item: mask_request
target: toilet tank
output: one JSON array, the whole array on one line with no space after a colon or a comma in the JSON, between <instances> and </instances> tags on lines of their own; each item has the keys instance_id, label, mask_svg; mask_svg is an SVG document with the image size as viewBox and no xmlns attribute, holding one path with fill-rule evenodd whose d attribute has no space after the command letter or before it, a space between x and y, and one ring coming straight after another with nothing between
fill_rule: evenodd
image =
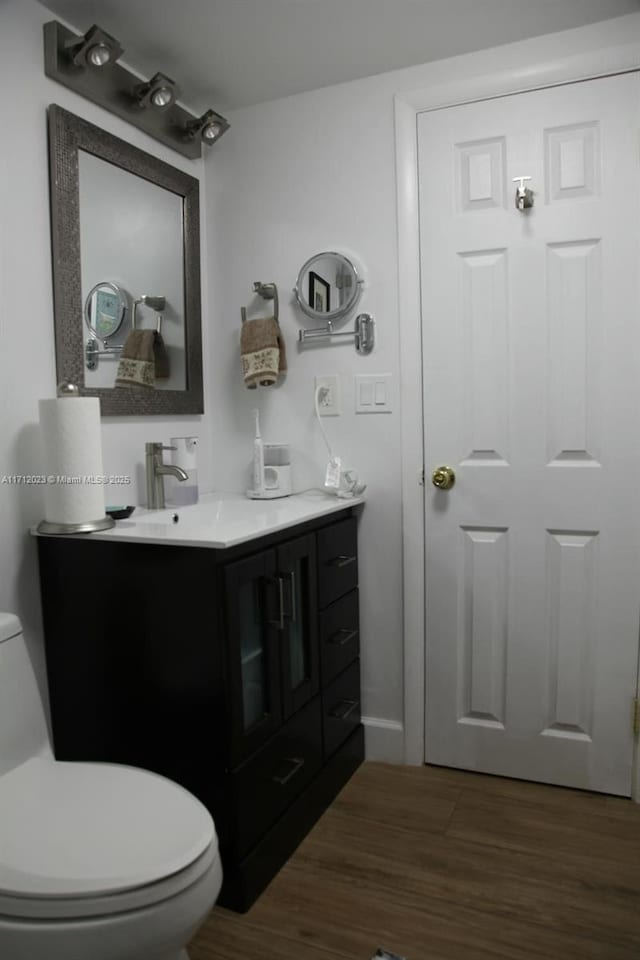
<instances>
[{"instance_id":1,"label":"toilet tank","mask_svg":"<svg viewBox=\"0 0 640 960\"><path fill-rule=\"evenodd\" d=\"M44 711L35 676L26 647L20 622L15 615L0 612L0 776L31 757L46 751L51 752Z\"/></svg>"}]
</instances>

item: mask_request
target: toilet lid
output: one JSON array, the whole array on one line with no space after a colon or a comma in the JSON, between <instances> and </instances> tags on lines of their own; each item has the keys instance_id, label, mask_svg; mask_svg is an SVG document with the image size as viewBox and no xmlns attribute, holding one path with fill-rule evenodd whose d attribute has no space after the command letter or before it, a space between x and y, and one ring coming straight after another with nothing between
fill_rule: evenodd
<instances>
[{"instance_id":1,"label":"toilet lid","mask_svg":"<svg viewBox=\"0 0 640 960\"><path fill-rule=\"evenodd\" d=\"M0 892L21 896L52 896L69 897L107 894L145 885L165 878L193 863L216 838L214 824L206 808L183 788L156 774L120 765L58 762L37 757L0 777Z\"/></svg>"}]
</instances>

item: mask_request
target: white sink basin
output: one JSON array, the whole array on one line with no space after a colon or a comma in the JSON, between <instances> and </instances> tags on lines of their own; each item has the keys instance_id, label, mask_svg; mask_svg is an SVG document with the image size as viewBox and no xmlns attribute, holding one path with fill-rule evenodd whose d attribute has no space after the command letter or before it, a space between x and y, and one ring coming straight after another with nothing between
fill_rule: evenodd
<instances>
[{"instance_id":1,"label":"white sink basin","mask_svg":"<svg viewBox=\"0 0 640 960\"><path fill-rule=\"evenodd\" d=\"M139 506L127 522L132 523L170 525L174 526L180 523L185 524L208 525L242 521L251 515L254 502L247 499L241 500L218 498L207 499L195 504L183 506L171 506L161 510L150 511Z\"/></svg>"},{"instance_id":2,"label":"white sink basin","mask_svg":"<svg viewBox=\"0 0 640 960\"><path fill-rule=\"evenodd\" d=\"M251 500L240 494L205 494L197 504L154 511L139 506L128 519L118 520L112 529L89 534L93 539L123 540L221 548L232 546L364 502L363 496L346 500L321 492L312 492L273 500Z\"/></svg>"}]
</instances>

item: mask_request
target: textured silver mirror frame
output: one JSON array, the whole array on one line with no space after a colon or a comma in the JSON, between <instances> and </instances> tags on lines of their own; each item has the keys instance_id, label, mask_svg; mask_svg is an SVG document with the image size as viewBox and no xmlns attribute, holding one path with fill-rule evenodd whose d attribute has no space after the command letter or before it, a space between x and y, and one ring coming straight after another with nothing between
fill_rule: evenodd
<instances>
[{"instance_id":1,"label":"textured silver mirror frame","mask_svg":"<svg viewBox=\"0 0 640 960\"><path fill-rule=\"evenodd\" d=\"M102 415L122 416L200 414L204 411L203 396L201 313L199 181L189 175L55 105L50 105L48 112L55 340L57 381L67 380L79 385L81 395L100 398ZM184 391L116 388L86 388L85 381L83 301L81 288L78 153L81 149L183 197L185 344L187 387Z\"/></svg>"}]
</instances>

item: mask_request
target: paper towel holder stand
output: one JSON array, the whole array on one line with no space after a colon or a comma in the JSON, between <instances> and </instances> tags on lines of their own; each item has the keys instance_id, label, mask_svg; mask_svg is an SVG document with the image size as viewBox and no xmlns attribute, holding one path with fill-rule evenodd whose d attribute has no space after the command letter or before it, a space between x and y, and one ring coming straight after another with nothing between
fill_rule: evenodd
<instances>
[{"instance_id":1,"label":"paper towel holder stand","mask_svg":"<svg viewBox=\"0 0 640 960\"><path fill-rule=\"evenodd\" d=\"M62 523L43 520L38 524L36 530L38 534L53 535L81 534L106 530L112 528L115 524L115 520L111 517L106 515L96 520L79 523ZM57 398L73 398L81 396L78 386L68 381L62 381L57 388Z\"/></svg>"}]
</instances>

